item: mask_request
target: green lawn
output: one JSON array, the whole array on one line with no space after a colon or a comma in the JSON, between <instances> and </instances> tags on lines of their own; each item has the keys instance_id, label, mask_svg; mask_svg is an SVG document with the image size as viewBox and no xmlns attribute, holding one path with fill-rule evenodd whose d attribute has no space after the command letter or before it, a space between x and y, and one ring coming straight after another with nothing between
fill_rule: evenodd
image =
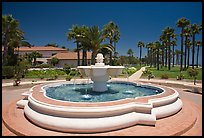
<instances>
[{"instance_id":1,"label":"green lawn","mask_svg":"<svg viewBox=\"0 0 204 138\"><path fill-rule=\"evenodd\" d=\"M159 78L160 79L162 74L167 74L168 76L168 78L175 78L175 80L178 74L179 76L180 72L180 67L176 66L172 68L170 69L172 70L167 70L169 69L164 67L161 69L160 67L160 70L157 70L157 68L149 68L152 72L155 77L155 78ZM184 74L184 79L188 79L193 80L193 78L188 75L187 71L182 71L183 76ZM199 68L198 71L199 72L198 75L197 80L202 80L202 68ZM147 77L147 75L145 74L143 74L142 77Z\"/></svg>"}]
</instances>

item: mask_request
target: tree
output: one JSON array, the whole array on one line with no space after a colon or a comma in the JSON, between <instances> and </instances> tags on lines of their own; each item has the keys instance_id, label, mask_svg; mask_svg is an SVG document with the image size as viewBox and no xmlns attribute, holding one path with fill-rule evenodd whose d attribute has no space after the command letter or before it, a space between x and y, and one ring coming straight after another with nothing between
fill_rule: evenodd
<instances>
[{"instance_id":1,"label":"tree","mask_svg":"<svg viewBox=\"0 0 204 138\"><path fill-rule=\"evenodd\" d=\"M195 47L195 41L196 43L195 39L195 35L198 34L199 34L200 30L200 26L196 25L198 24L194 24L190 26L192 37L192 45L193 43L192 48L192 67L194 70L194 61Z\"/></svg>"},{"instance_id":2,"label":"tree","mask_svg":"<svg viewBox=\"0 0 204 138\"><path fill-rule=\"evenodd\" d=\"M77 61L79 67L80 63L80 54L79 45L79 41L78 40L81 36L80 26L76 25L73 25L69 32L67 34L68 40L74 40L76 42L77 48L76 49L77 53L77 57L78 61L77 59L78 63Z\"/></svg>"},{"instance_id":3,"label":"tree","mask_svg":"<svg viewBox=\"0 0 204 138\"><path fill-rule=\"evenodd\" d=\"M189 76L194 78L194 85L196 85L196 79L198 74L198 70L197 69L189 68L187 71L189 75Z\"/></svg>"},{"instance_id":4,"label":"tree","mask_svg":"<svg viewBox=\"0 0 204 138\"><path fill-rule=\"evenodd\" d=\"M162 63L161 61L162 65L161 67L165 66L164 65L164 52L166 44L166 37L163 33L160 37L160 41L162 42L161 46L162 54L162 61L161 59Z\"/></svg>"},{"instance_id":5,"label":"tree","mask_svg":"<svg viewBox=\"0 0 204 138\"><path fill-rule=\"evenodd\" d=\"M184 31L183 31L186 26L190 24L190 21L184 17L181 18L177 21L176 26L181 28L181 58L180 63L181 61L180 66L180 71L184 70L183 69L182 64L183 66L183 35Z\"/></svg>"},{"instance_id":6,"label":"tree","mask_svg":"<svg viewBox=\"0 0 204 138\"><path fill-rule=\"evenodd\" d=\"M153 49L154 45L153 42L148 42L150 43L147 43L146 47L149 49L148 52L149 50L148 54L149 52L148 56L148 60L150 64L150 67L152 67L153 55Z\"/></svg>"},{"instance_id":7,"label":"tree","mask_svg":"<svg viewBox=\"0 0 204 138\"><path fill-rule=\"evenodd\" d=\"M184 30L185 42L184 40L185 46L184 59L184 68L186 71L186 66L187 54L187 50L189 50L189 48L188 47L190 39L188 38L191 36L190 32L190 28L189 27L185 27ZM188 52L188 61L189 63L189 51ZM190 64L188 64L188 65L189 65Z\"/></svg>"},{"instance_id":8,"label":"tree","mask_svg":"<svg viewBox=\"0 0 204 138\"><path fill-rule=\"evenodd\" d=\"M178 45L176 44L176 40L173 40L171 43L171 44L173 47L172 53L173 55L173 62L172 67L174 67L174 54L175 54L174 50L174 46Z\"/></svg>"},{"instance_id":9,"label":"tree","mask_svg":"<svg viewBox=\"0 0 204 138\"><path fill-rule=\"evenodd\" d=\"M33 64L35 67L36 63L36 59L38 58L41 58L42 56L42 54L37 51L33 51L30 55L30 56L33 60Z\"/></svg>"},{"instance_id":10,"label":"tree","mask_svg":"<svg viewBox=\"0 0 204 138\"><path fill-rule=\"evenodd\" d=\"M190 50L192 46L192 41L191 43L190 39L186 39L188 40L185 40L185 44L187 47L187 54L188 52L187 61L187 69L189 67L190 59Z\"/></svg>"},{"instance_id":11,"label":"tree","mask_svg":"<svg viewBox=\"0 0 204 138\"><path fill-rule=\"evenodd\" d=\"M55 57L54 56L51 60L51 64L54 66L59 63L59 59Z\"/></svg>"},{"instance_id":12,"label":"tree","mask_svg":"<svg viewBox=\"0 0 204 138\"><path fill-rule=\"evenodd\" d=\"M103 33L103 37L108 38L109 40L110 45L114 45L113 44L114 41L116 45L116 41L117 43L120 37L120 35L118 27L113 21L110 21L109 23L105 25L102 31ZM110 52L110 61L109 59L110 63L108 64L112 65L112 51L108 51ZM114 53L115 51L115 46L114 48Z\"/></svg>"},{"instance_id":13,"label":"tree","mask_svg":"<svg viewBox=\"0 0 204 138\"><path fill-rule=\"evenodd\" d=\"M165 31L163 31L167 38L167 42L168 54L168 70L170 70L171 64L170 66L171 60L171 54L170 56L171 47L170 49L171 43L171 38L176 38L176 35L174 33L174 29L169 27L167 27L163 30Z\"/></svg>"},{"instance_id":14,"label":"tree","mask_svg":"<svg viewBox=\"0 0 204 138\"><path fill-rule=\"evenodd\" d=\"M155 44L156 51L157 59L156 61L157 65L157 70L159 70L159 52L161 45L159 41L156 41Z\"/></svg>"},{"instance_id":15,"label":"tree","mask_svg":"<svg viewBox=\"0 0 204 138\"><path fill-rule=\"evenodd\" d=\"M21 45L21 41L25 38L23 38L24 33L19 27L19 22L12 17L12 15L2 15L2 45L4 46L3 59L3 65L13 65L13 63L9 63L13 58L14 60L14 48L16 48Z\"/></svg>"},{"instance_id":16,"label":"tree","mask_svg":"<svg viewBox=\"0 0 204 138\"><path fill-rule=\"evenodd\" d=\"M179 65L179 57L181 53L181 51L176 49L175 51L176 59L176 64Z\"/></svg>"},{"instance_id":17,"label":"tree","mask_svg":"<svg viewBox=\"0 0 204 138\"><path fill-rule=\"evenodd\" d=\"M140 67L141 65L141 59L142 51L142 47L146 46L145 45L144 42L140 41L139 41L137 46L140 47Z\"/></svg>"},{"instance_id":18,"label":"tree","mask_svg":"<svg viewBox=\"0 0 204 138\"><path fill-rule=\"evenodd\" d=\"M59 46L55 43L49 43L46 45L45 46L57 47Z\"/></svg>"},{"instance_id":19,"label":"tree","mask_svg":"<svg viewBox=\"0 0 204 138\"><path fill-rule=\"evenodd\" d=\"M198 61L199 57L198 59L199 55L199 47L202 46L202 43L199 39L197 42L196 40L197 52L197 69L198 67Z\"/></svg>"},{"instance_id":20,"label":"tree","mask_svg":"<svg viewBox=\"0 0 204 138\"><path fill-rule=\"evenodd\" d=\"M92 26L94 27L89 27L87 31L85 31L85 33L81 36L83 37L79 37L78 40L80 42L84 45L89 46L89 49L92 50L91 63L91 64L95 64L96 53L101 52L102 48L103 50L104 48L110 50L108 51L113 51L114 47L111 45L106 43L104 44L101 43L103 42L105 38L102 36L102 32L99 30L98 26Z\"/></svg>"}]
</instances>

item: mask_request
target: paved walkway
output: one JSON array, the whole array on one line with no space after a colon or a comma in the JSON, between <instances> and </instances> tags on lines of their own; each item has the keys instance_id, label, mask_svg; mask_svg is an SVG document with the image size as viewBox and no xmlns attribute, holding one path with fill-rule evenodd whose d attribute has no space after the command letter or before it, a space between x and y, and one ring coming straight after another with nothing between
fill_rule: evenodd
<instances>
[{"instance_id":1,"label":"paved walkway","mask_svg":"<svg viewBox=\"0 0 204 138\"><path fill-rule=\"evenodd\" d=\"M133 74L129 77L129 81L134 81L140 79L141 75L142 77L143 72L145 69L145 67L142 67L142 68Z\"/></svg>"}]
</instances>

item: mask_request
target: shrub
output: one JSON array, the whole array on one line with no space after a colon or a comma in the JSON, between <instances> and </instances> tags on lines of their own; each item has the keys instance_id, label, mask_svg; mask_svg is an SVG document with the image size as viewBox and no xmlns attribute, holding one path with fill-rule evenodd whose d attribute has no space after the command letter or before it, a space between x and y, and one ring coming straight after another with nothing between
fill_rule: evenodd
<instances>
[{"instance_id":1,"label":"shrub","mask_svg":"<svg viewBox=\"0 0 204 138\"><path fill-rule=\"evenodd\" d=\"M161 79L168 79L168 74L161 74Z\"/></svg>"},{"instance_id":2,"label":"shrub","mask_svg":"<svg viewBox=\"0 0 204 138\"><path fill-rule=\"evenodd\" d=\"M72 76L71 75L67 75L66 77L66 81L70 81L72 78Z\"/></svg>"},{"instance_id":3,"label":"shrub","mask_svg":"<svg viewBox=\"0 0 204 138\"><path fill-rule=\"evenodd\" d=\"M177 74L177 80L181 80L184 79L184 76L181 72L178 76Z\"/></svg>"},{"instance_id":4,"label":"shrub","mask_svg":"<svg viewBox=\"0 0 204 138\"><path fill-rule=\"evenodd\" d=\"M189 76L194 78L194 86L196 84L196 80L198 73L199 73L197 69L195 69L189 68L187 71L189 75Z\"/></svg>"},{"instance_id":5,"label":"shrub","mask_svg":"<svg viewBox=\"0 0 204 138\"><path fill-rule=\"evenodd\" d=\"M66 74L68 75L71 71L71 67L70 66L65 64L63 69Z\"/></svg>"},{"instance_id":6,"label":"shrub","mask_svg":"<svg viewBox=\"0 0 204 138\"><path fill-rule=\"evenodd\" d=\"M37 65L33 68L50 68L54 66L50 64L40 64L38 65Z\"/></svg>"},{"instance_id":7,"label":"shrub","mask_svg":"<svg viewBox=\"0 0 204 138\"><path fill-rule=\"evenodd\" d=\"M9 79L13 77L14 77L15 73L14 66L2 66L2 78L6 78Z\"/></svg>"}]
</instances>

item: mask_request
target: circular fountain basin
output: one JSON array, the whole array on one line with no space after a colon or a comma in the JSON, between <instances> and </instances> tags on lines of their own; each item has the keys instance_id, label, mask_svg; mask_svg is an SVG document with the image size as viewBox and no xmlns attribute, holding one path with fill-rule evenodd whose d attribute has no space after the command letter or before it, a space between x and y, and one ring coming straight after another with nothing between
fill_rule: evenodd
<instances>
[{"instance_id":1,"label":"circular fountain basin","mask_svg":"<svg viewBox=\"0 0 204 138\"><path fill-rule=\"evenodd\" d=\"M135 98L139 97L155 95L163 92L163 90L159 88L153 87L145 87L137 86L137 84L128 82L121 82L123 83L115 82L110 82L106 84L108 89L107 90L107 91L102 92L98 92L93 90L93 83L85 84L75 84L77 85L71 84L64 84L56 86L46 87L46 86L43 88L45 92L45 96L58 100L76 102L105 102L119 100L127 98Z\"/></svg>"},{"instance_id":2,"label":"circular fountain basin","mask_svg":"<svg viewBox=\"0 0 204 138\"><path fill-rule=\"evenodd\" d=\"M178 92L173 89L166 87L157 87L146 85L140 85L141 88L159 88L154 91L164 90L161 93L148 96L127 98L124 98L116 100L103 102L81 102L83 101L78 102L57 100L46 96L46 89L50 87L57 87L63 85L70 85L70 81L66 83L54 83L46 85L38 85L32 88L32 93L28 97L28 101L24 106L24 112L26 116L29 120L35 124L44 128L50 129L58 131L69 132L85 133L102 132L108 131L115 130L128 127L139 124L148 125L155 125L157 119L167 117L176 113L182 108L182 102L179 98ZM91 99L93 95L89 94L85 94L87 95L82 95L85 100ZM131 95L130 91L126 91L126 95ZM108 88L110 88L112 84L108 83ZM119 83L130 84L126 82L121 82ZM134 85L137 86L137 84Z\"/></svg>"}]
</instances>

